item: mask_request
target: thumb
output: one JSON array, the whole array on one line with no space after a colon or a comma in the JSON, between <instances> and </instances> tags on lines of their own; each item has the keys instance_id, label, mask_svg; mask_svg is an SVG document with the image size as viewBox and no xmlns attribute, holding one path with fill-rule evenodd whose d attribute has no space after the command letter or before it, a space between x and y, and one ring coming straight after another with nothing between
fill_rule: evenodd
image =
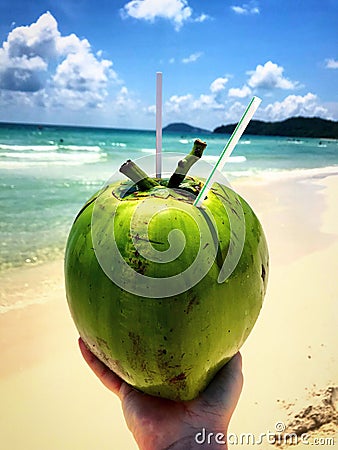
<instances>
[{"instance_id":1,"label":"thumb","mask_svg":"<svg viewBox=\"0 0 338 450\"><path fill-rule=\"evenodd\" d=\"M238 352L221 368L204 392L203 392L200 399L207 403L212 407L216 406L227 412L231 416L238 402L243 386L242 361L241 354Z\"/></svg>"}]
</instances>

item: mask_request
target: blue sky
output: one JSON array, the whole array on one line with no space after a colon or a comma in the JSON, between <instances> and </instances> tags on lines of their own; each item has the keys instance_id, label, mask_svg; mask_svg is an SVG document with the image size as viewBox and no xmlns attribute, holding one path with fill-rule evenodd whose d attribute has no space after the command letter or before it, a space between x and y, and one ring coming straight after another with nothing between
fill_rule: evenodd
<instances>
[{"instance_id":1,"label":"blue sky","mask_svg":"<svg viewBox=\"0 0 338 450\"><path fill-rule=\"evenodd\" d=\"M257 94L263 101L254 118L274 121L297 115L316 116L338 120L338 0L122 0L57 0L37 0L33 2L0 0L0 121L48 123L155 129L155 78L157 70L163 72L163 124L182 121L211 130L221 124L237 121L252 96Z\"/></svg>"}]
</instances>

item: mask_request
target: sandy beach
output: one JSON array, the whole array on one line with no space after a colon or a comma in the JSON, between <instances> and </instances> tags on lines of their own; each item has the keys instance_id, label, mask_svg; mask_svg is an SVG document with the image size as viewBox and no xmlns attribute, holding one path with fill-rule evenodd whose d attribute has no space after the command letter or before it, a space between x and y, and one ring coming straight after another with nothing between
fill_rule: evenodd
<instances>
[{"instance_id":1,"label":"sandy beach","mask_svg":"<svg viewBox=\"0 0 338 450\"><path fill-rule=\"evenodd\" d=\"M232 436L228 448L273 448L272 444L263 439L262 445L235 445L235 435L250 433L258 440L259 434L282 431L308 434L308 444L319 438L328 439L319 448L334 448L333 441L338 442L337 429L338 390L337 333L338 303L338 227L338 175L323 176L307 178L287 178L276 180L243 180L233 185L251 205L262 222L269 244L271 267L268 290L262 311L253 331L241 351L243 356L244 388L229 429ZM0 373L0 445L3 450L130 450L138 448L125 424L119 401L99 383L81 357L77 343L77 332L69 314L63 283L63 260L41 265L5 271L0 276L1 289L0 306L0 340L1 350ZM308 448L307 444L299 440L298 448Z\"/></svg>"}]
</instances>

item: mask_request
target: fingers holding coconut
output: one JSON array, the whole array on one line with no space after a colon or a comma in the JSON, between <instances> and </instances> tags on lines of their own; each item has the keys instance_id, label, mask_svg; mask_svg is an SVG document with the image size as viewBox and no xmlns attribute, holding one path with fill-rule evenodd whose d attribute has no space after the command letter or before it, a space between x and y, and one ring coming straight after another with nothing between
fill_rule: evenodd
<instances>
[{"instance_id":1,"label":"fingers holding coconut","mask_svg":"<svg viewBox=\"0 0 338 450\"><path fill-rule=\"evenodd\" d=\"M114 393L120 397L121 393L120 392L121 386L125 382L112 371L103 363L88 349L86 345L80 337L78 341L81 353L85 360L88 365L94 373L105 386Z\"/></svg>"},{"instance_id":2,"label":"fingers holding coconut","mask_svg":"<svg viewBox=\"0 0 338 450\"><path fill-rule=\"evenodd\" d=\"M201 400L207 402L210 407L214 407L217 406L224 411L225 411L231 416L236 406L242 390L243 385L242 362L242 357L239 351L230 360L226 365L221 368L204 392L201 394Z\"/></svg>"}]
</instances>

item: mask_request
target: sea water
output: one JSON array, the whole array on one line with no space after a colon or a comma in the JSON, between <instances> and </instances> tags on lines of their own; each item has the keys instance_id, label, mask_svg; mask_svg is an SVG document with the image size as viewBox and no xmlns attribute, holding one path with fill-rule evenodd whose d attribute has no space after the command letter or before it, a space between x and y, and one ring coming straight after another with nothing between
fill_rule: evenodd
<instances>
[{"instance_id":1,"label":"sea water","mask_svg":"<svg viewBox=\"0 0 338 450\"><path fill-rule=\"evenodd\" d=\"M137 160L142 157L155 154L155 131L25 125L12 125L0 124L0 271L14 266L31 265L63 256L67 237L74 218L87 199L100 188L127 159ZM244 135L224 168L225 175L231 181L244 177L278 178L303 174L310 176L320 176L329 173L338 173L338 141L333 140L274 137L261 137ZM189 153L194 140L197 136L208 143L202 159L214 165L229 136L216 134L194 135L170 132L163 134L163 152Z\"/></svg>"}]
</instances>

